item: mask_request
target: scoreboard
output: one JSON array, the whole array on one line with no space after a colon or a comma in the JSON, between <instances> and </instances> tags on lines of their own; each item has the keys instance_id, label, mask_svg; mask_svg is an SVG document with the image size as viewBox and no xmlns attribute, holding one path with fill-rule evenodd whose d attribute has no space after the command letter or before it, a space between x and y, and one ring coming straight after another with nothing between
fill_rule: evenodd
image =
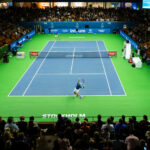
<instances>
[{"instance_id":1,"label":"scoreboard","mask_svg":"<svg viewBox=\"0 0 150 150\"><path fill-rule=\"evenodd\" d=\"M150 9L150 0L143 0L143 8L148 9Z\"/></svg>"}]
</instances>

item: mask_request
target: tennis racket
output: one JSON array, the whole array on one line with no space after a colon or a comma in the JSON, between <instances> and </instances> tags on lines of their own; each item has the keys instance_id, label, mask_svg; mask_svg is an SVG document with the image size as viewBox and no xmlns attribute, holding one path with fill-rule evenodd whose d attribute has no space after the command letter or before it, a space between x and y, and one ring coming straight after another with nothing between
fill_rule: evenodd
<instances>
[{"instance_id":1,"label":"tennis racket","mask_svg":"<svg viewBox=\"0 0 150 150\"><path fill-rule=\"evenodd\" d=\"M83 88L85 88L85 80L83 79L81 79L81 83Z\"/></svg>"},{"instance_id":2,"label":"tennis racket","mask_svg":"<svg viewBox=\"0 0 150 150\"><path fill-rule=\"evenodd\" d=\"M83 79L81 79L81 83L84 84L85 82L85 80Z\"/></svg>"}]
</instances>

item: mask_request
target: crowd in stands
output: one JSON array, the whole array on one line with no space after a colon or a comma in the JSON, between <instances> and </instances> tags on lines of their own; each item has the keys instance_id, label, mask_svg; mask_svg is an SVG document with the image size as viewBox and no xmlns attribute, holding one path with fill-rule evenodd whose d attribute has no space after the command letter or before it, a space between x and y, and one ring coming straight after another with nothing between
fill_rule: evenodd
<instances>
[{"instance_id":1,"label":"crowd in stands","mask_svg":"<svg viewBox=\"0 0 150 150\"><path fill-rule=\"evenodd\" d=\"M0 47L1 47L6 44L8 44L8 45L14 42L15 41L16 41L20 38L25 35L29 32L30 32L30 29L26 29L21 26L15 25L17 24L12 23L9 21L8 21L2 20L4 21L0 21Z\"/></svg>"},{"instance_id":2,"label":"crowd in stands","mask_svg":"<svg viewBox=\"0 0 150 150\"><path fill-rule=\"evenodd\" d=\"M115 8L106 9L102 8L84 7L73 8L71 7L57 7L42 9L40 9L34 6L34 8L25 8L15 7L11 7L7 9L1 9L0 12L0 20L5 20L14 22L21 21L57 21L55 22L60 21L142 21L146 19L148 14L146 13L149 11L140 10L136 10L125 8L119 8L115 9Z\"/></svg>"},{"instance_id":3,"label":"crowd in stands","mask_svg":"<svg viewBox=\"0 0 150 150\"><path fill-rule=\"evenodd\" d=\"M68 7L57 7L42 9L37 8L35 4L30 8L11 7L7 9L0 9L0 46L4 45L5 44L9 44L16 40L20 37L24 35L28 32L28 30L24 28L17 25L16 26L16 22L25 21L29 22L32 21L45 21L52 22L57 21L55 22L68 21L109 21L128 21L139 22L141 23L133 28L130 28L125 32L134 40L139 43L142 43L149 42L150 36L150 15L149 10L135 10L127 8L114 8L106 9L102 8L84 7L80 8L80 7L76 8Z\"/></svg>"},{"instance_id":4,"label":"crowd in stands","mask_svg":"<svg viewBox=\"0 0 150 150\"><path fill-rule=\"evenodd\" d=\"M150 39L150 18L149 21L146 22L142 24L140 24L134 27L130 28L129 28L126 30L125 31L134 41L140 44L140 43L144 43L149 41Z\"/></svg>"},{"instance_id":5,"label":"crowd in stands","mask_svg":"<svg viewBox=\"0 0 150 150\"><path fill-rule=\"evenodd\" d=\"M143 58L144 61L146 61L147 57L149 60L150 56L150 16L148 20L148 17L146 22L145 20L145 22L138 25L134 27L126 29L123 29L124 32L139 45L140 52L141 50L140 54Z\"/></svg>"},{"instance_id":6,"label":"crowd in stands","mask_svg":"<svg viewBox=\"0 0 150 150\"><path fill-rule=\"evenodd\" d=\"M6 123L0 116L0 149L3 150L150 150L150 124L146 115L144 115L142 121L137 121L135 116L130 117L128 122L126 119L128 119L123 115L116 123L113 116L109 117L106 122L101 119L101 115L97 115L97 121L93 122L89 122L86 117L82 123L78 117L77 117L73 123L69 118L62 117L61 114L58 114L58 119L56 123L47 123L45 128L40 127L40 124L36 123L33 116L29 118L29 122L26 122L24 116L21 116L19 122L14 122L13 117L9 117Z\"/></svg>"}]
</instances>

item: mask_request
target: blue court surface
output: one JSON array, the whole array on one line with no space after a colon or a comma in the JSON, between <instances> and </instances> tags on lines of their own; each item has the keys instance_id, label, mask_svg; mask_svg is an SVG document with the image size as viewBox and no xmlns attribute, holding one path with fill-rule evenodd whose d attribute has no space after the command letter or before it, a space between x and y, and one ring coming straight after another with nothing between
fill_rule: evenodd
<instances>
[{"instance_id":1,"label":"blue court surface","mask_svg":"<svg viewBox=\"0 0 150 150\"><path fill-rule=\"evenodd\" d=\"M46 56L42 58L36 58L32 64L25 73L12 90L9 96L73 96L73 91L79 78L85 80L85 88L80 90L80 95L95 96L125 96L126 94L112 62L111 58L78 58L74 57L66 58L48 58L48 54L55 52L58 53L67 53L72 54L73 57L76 52L82 52L86 53L91 52L98 52L101 56L101 52L108 52L103 41L49 41L43 49L42 52L46 54Z\"/></svg>"}]
</instances>

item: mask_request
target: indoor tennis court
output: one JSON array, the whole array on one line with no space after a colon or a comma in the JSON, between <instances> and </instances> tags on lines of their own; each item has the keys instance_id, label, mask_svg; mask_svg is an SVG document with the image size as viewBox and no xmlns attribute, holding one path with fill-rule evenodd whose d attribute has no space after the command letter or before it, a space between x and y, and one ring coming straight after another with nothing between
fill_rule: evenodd
<instances>
[{"instance_id":1,"label":"indoor tennis court","mask_svg":"<svg viewBox=\"0 0 150 150\"><path fill-rule=\"evenodd\" d=\"M78 79L85 79L85 88L80 91L81 95L92 96L99 96L97 95L106 96L125 96L126 94L122 84L117 73L113 64L110 57L107 56L107 50L103 41L49 41L32 64L19 81L13 89L9 96L73 96L73 89L74 89Z\"/></svg>"}]
</instances>

